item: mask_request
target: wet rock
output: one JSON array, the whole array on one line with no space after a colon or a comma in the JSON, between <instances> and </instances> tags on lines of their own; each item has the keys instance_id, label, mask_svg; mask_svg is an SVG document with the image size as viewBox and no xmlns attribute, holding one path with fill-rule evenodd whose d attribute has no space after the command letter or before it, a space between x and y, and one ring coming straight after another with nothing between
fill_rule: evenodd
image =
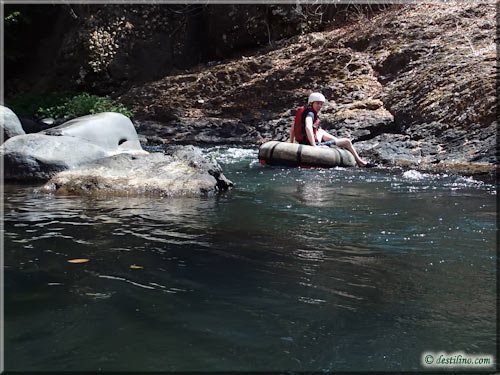
<instances>
[{"instance_id":1,"label":"wet rock","mask_svg":"<svg viewBox=\"0 0 500 375\"><path fill-rule=\"evenodd\" d=\"M185 161L191 166L203 171L207 171L207 173L215 178L217 182L217 189L221 190L226 190L233 186L233 183L224 176L222 169L218 163L214 160L209 160L204 156L199 148L190 145L188 146L174 147L166 150L166 154L172 156L176 160Z\"/></svg>"},{"instance_id":2,"label":"wet rock","mask_svg":"<svg viewBox=\"0 0 500 375\"><path fill-rule=\"evenodd\" d=\"M149 195L175 197L180 196L195 196L208 195L231 188L233 184L224 176L220 167L215 161L206 160L199 149L192 146L187 146L171 150L170 154L156 153L145 155L135 155L123 154L110 157L70 170L58 173L40 189L45 192L55 192L64 194L125 195Z\"/></svg>"},{"instance_id":3,"label":"wet rock","mask_svg":"<svg viewBox=\"0 0 500 375\"><path fill-rule=\"evenodd\" d=\"M472 162L465 162L443 161L436 163L420 164L418 167L419 170L426 171L434 173L455 173L463 175L484 175L488 176L488 178L495 174L496 170L496 166L490 163Z\"/></svg>"},{"instance_id":4,"label":"wet rock","mask_svg":"<svg viewBox=\"0 0 500 375\"><path fill-rule=\"evenodd\" d=\"M459 173L467 175L480 174L493 174L496 168L494 164L495 154L489 155L489 159L485 160L483 151L477 150L480 146L473 142L460 143L456 138L452 139L459 144L441 144L439 139L430 137L413 140L409 135L395 134L382 134L370 140L354 143L355 147L362 156L389 166L397 166L407 168L412 168L424 171L440 173L444 172ZM475 160L470 157L474 154L482 155ZM487 150L490 145L483 145ZM455 151L460 147L463 151Z\"/></svg>"},{"instance_id":5,"label":"wet rock","mask_svg":"<svg viewBox=\"0 0 500 375\"><path fill-rule=\"evenodd\" d=\"M3 135L3 140L4 142L10 138L14 137L18 135L22 135L26 133L25 132L22 127L20 120L12 110L4 106L0 106L0 126L2 127Z\"/></svg>"}]
</instances>

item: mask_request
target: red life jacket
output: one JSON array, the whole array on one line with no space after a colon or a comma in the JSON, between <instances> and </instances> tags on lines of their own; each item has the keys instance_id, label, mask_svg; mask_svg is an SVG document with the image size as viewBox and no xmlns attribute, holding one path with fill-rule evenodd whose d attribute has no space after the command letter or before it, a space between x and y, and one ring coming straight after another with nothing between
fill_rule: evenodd
<instances>
[{"instance_id":1,"label":"red life jacket","mask_svg":"<svg viewBox=\"0 0 500 375\"><path fill-rule=\"evenodd\" d=\"M294 121L294 136L298 143L303 144L310 145L309 141L306 134L305 127L305 119L308 113L312 112L314 114L313 129L313 134L316 141L316 134L319 127L319 117L317 113L310 107L306 106L302 106L297 108Z\"/></svg>"}]
</instances>

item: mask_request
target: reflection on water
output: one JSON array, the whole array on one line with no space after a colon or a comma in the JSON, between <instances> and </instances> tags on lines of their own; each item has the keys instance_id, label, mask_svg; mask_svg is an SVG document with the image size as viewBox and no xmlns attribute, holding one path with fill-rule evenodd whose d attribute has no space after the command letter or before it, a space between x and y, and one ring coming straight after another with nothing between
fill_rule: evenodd
<instances>
[{"instance_id":1,"label":"reflection on water","mask_svg":"<svg viewBox=\"0 0 500 375\"><path fill-rule=\"evenodd\" d=\"M426 350L495 354L495 309L496 221L495 190L492 184L464 177L391 171L350 169L310 170L259 167L254 150L214 148L207 152L222 162L226 176L237 183L236 190L214 198L190 199L119 198L101 199L35 194L31 187L5 186L5 357L7 370L166 371L421 371L420 354ZM86 264L71 264L66 261L76 258L90 259Z\"/></svg>"}]
</instances>

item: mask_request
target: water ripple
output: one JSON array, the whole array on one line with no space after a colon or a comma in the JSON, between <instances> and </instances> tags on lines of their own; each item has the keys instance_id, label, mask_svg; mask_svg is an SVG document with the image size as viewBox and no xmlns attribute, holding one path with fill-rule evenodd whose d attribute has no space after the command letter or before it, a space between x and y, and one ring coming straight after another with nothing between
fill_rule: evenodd
<instances>
[{"instance_id":1,"label":"water ripple","mask_svg":"<svg viewBox=\"0 0 500 375\"><path fill-rule=\"evenodd\" d=\"M243 361L279 364L280 369L298 368L313 369L330 368L344 360L372 365L378 355L384 355L403 369L418 362L420 351L430 346L443 348L464 347L487 353L494 345L496 250L496 202L493 184L459 176L421 174L396 170L264 168L255 165L256 150L239 151L216 148L206 151L224 164L224 174L237 184L234 190L209 199L95 198L53 196L33 193L32 187L6 187L4 213L6 325L6 345L9 361L40 369L65 371L72 366L107 366L104 370L131 369L138 358L149 364L152 358L158 358L152 369L215 369L215 361L224 361L233 370ZM88 258L85 264L69 264L67 259ZM410 355L401 353L401 348L411 348ZM103 360L103 353L114 353Z\"/></svg>"}]
</instances>

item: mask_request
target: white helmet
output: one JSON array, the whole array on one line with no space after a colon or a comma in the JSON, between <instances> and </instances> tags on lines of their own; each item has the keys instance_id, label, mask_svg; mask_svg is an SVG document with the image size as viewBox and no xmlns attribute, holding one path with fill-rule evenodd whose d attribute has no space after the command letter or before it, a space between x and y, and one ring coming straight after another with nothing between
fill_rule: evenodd
<instances>
[{"instance_id":1,"label":"white helmet","mask_svg":"<svg viewBox=\"0 0 500 375\"><path fill-rule=\"evenodd\" d=\"M323 94L316 92L310 94L308 100L308 104L309 104L316 101L321 102L326 102L326 100Z\"/></svg>"}]
</instances>

